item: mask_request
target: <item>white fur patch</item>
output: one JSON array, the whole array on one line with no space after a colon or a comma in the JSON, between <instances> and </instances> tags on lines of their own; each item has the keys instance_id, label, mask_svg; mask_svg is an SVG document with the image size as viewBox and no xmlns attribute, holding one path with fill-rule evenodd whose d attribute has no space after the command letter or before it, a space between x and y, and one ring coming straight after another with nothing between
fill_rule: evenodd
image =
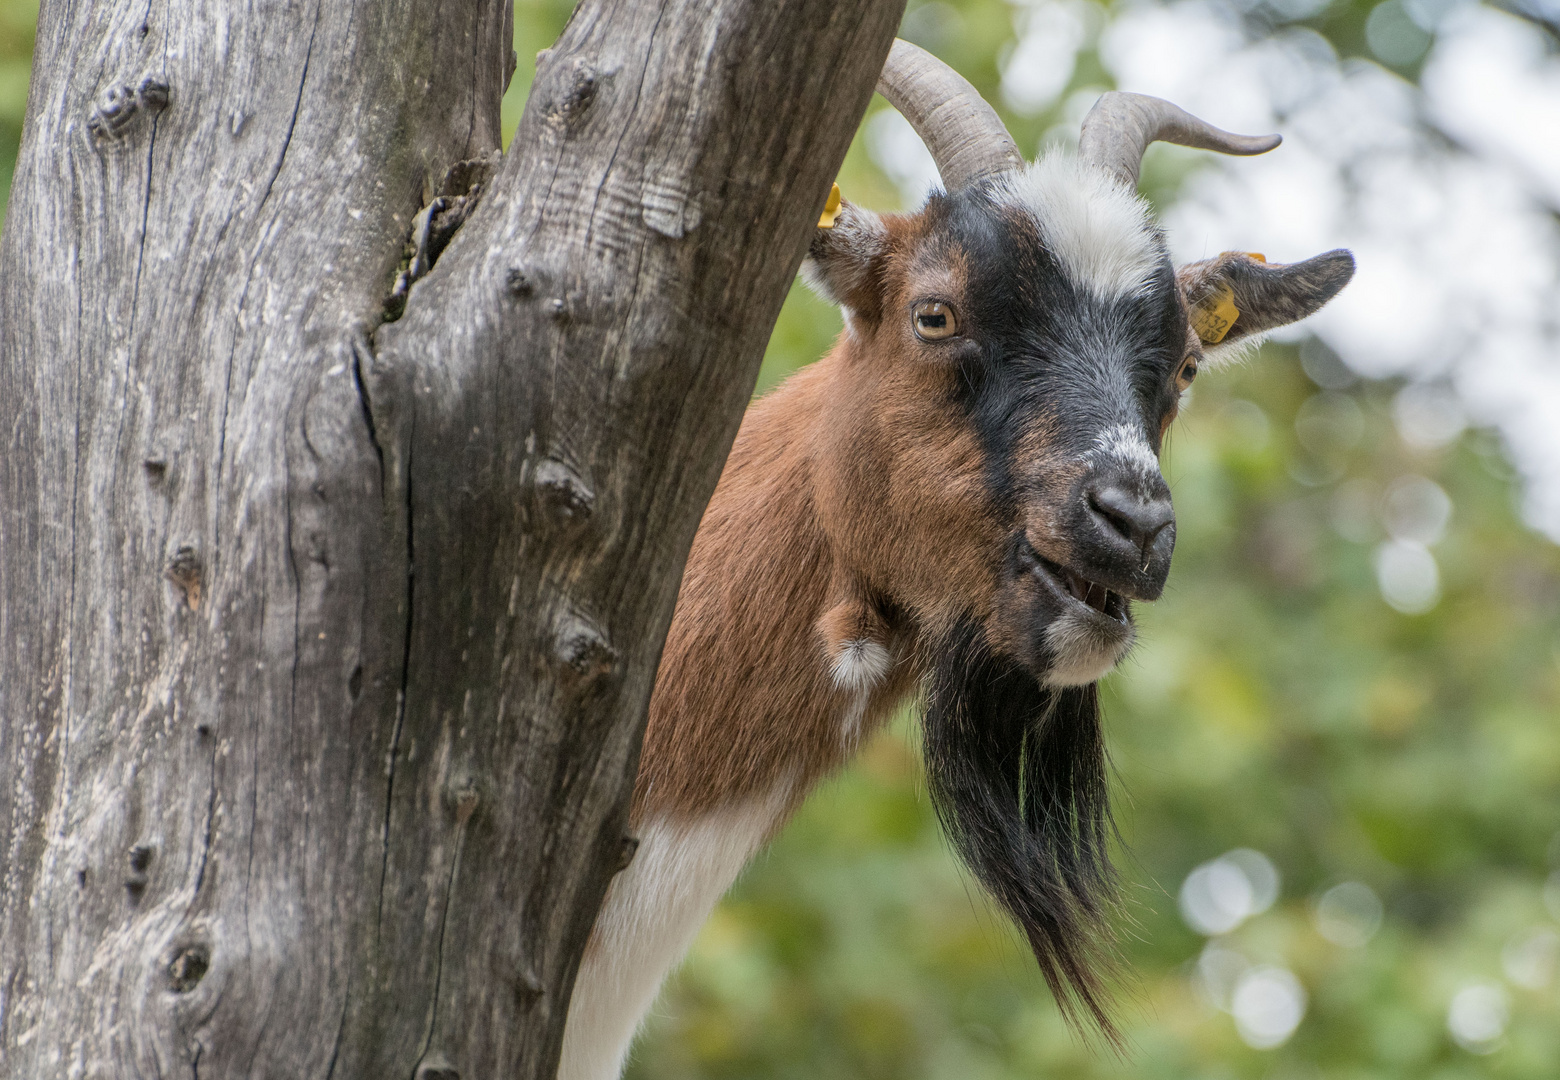
<instances>
[{"instance_id":1,"label":"white fur patch","mask_svg":"<svg viewBox=\"0 0 1560 1080\"><path fill-rule=\"evenodd\" d=\"M1084 164L1069 154L1053 151L1027 167L1003 178L994 189L998 200L1028 212L1036 224L1042 241L1074 283L1104 301L1138 294L1148 286L1166 253L1161 233L1152 220L1148 203L1103 170Z\"/></svg>"},{"instance_id":2,"label":"white fur patch","mask_svg":"<svg viewBox=\"0 0 1560 1080\"><path fill-rule=\"evenodd\" d=\"M809 256L804 259L799 269L799 274L805 284L819 297L829 303L840 304L839 296L835 291L826 266Z\"/></svg>"},{"instance_id":3,"label":"white fur patch","mask_svg":"<svg viewBox=\"0 0 1560 1080\"><path fill-rule=\"evenodd\" d=\"M1105 629L1092 620L1069 612L1049 623L1044 632L1045 641L1055 659L1044 680L1052 687L1080 686L1096 681L1110 671L1127 652L1135 640L1135 628L1130 625Z\"/></svg>"},{"instance_id":4,"label":"white fur patch","mask_svg":"<svg viewBox=\"0 0 1560 1080\"><path fill-rule=\"evenodd\" d=\"M1091 460L1109 459L1128 469L1137 471L1147 478L1159 477L1159 462L1141 430L1135 426L1122 424L1105 429L1097 436L1094 449L1088 454Z\"/></svg>"},{"instance_id":5,"label":"white fur patch","mask_svg":"<svg viewBox=\"0 0 1560 1080\"><path fill-rule=\"evenodd\" d=\"M847 709L841 725L842 744L847 751L854 749L860 739L862 723L871 699L870 690L863 689L855 694Z\"/></svg>"},{"instance_id":6,"label":"white fur patch","mask_svg":"<svg viewBox=\"0 0 1560 1080\"><path fill-rule=\"evenodd\" d=\"M640 1022L656 998L664 978L681 959L718 901L765 839L790 801L794 781L786 778L765 797L692 822L650 821L637 828L640 845L631 863L612 882L595 925L593 943L582 962L569 1007L557 1080L617 1080Z\"/></svg>"},{"instance_id":7,"label":"white fur patch","mask_svg":"<svg viewBox=\"0 0 1560 1080\"><path fill-rule=\"evenodd\" d=\"M881 643L868 639L853 639L842 642L830 666L831 676L837 687L844 690L858 691L869 690L880 684L891 671L892 660L888 651Z\"/></svg>"}]
</instances>

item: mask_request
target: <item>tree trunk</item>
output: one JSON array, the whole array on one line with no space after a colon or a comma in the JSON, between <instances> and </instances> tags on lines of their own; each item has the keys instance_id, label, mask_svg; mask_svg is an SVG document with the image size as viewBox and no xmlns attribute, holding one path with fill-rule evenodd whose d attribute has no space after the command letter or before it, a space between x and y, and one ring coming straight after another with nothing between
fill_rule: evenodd
<instances>
[{"instance_id":1,"label":"tree trunk","mask_svg":"<svg viewBox=\"0 0 1560 1080\"><path fill-rule=\"evenodd\" d=\"M585 0L539 71L514 147L398 322L380 324L414 216L454 164L497 148L500 96L512 65L508 5L484 0L116 5L48 1L42 12L26 130L0 250L0 761L0 1075L7 1077L549 1077L578 956L622 847L622 832L646 706L687 549L752 388L765 341L890 43L903 0Z\"/></svg>"}]
</instances>

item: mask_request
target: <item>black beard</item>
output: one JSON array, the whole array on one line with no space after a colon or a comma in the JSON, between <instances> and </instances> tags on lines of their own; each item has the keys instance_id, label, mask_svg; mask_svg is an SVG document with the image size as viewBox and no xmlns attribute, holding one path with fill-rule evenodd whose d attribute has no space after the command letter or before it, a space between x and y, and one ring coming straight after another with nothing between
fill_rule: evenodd
<instances>
[{"instance_id":1,"label":"black beard","mask_svg":"<svg viewBox=\"0 0 1560 1080\"><path fill-rule=\"evenodd\" d=\"M940 821L965 865L1025 932L1042 973L1068 1021L1076 1027L1083 1016L1092 1020L1109 1043L1120 1046L1120 1036L1108 1013L1105 981L1114 966L1108 917L1117 905L1117 884L1106 846L1115 831L1108 804L1106 765L1096 686L1046 689L1029 670L991 650L978 628L965 622L935 648L923 731L928 787Z\"/></svg>"}]
</instances>

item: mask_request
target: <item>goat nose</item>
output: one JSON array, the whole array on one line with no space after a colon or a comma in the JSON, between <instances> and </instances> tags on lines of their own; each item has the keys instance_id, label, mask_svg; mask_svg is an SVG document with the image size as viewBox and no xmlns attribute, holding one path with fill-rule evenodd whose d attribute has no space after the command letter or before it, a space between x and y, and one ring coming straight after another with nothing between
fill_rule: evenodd
<instances>
[{"instance_id":1,"label":"goat nose","mask_svg":"<svg viewBox=\"0 0 1560 1080\"><path fill-rule=\"evenodd\" d=\"M1141 553L1146 565L1153 543L1174 520L1173 506L1167 494L1140 495L1114 484L1090 488L1085 493L1086 504L1105 534L1121 538Z\"/></svg>"}]
</instances>

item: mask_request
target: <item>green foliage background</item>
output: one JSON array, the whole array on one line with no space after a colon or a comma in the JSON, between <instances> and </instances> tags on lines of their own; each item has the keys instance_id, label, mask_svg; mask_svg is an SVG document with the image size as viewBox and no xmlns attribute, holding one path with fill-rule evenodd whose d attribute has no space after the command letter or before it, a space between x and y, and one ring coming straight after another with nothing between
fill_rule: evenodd
<instances>
[{"instance_id":1,"label":"green foliage background","mask_svg":"<svg viewBox=\"0 0 1560 1080\"><path fill-rule=\"evenodd\" d=\"M1560 549L1519 524L1516 483L1492 434L1472 430L1444 450L1415 453L1399 439L1390 414L1395 385L1328 376L1325 390L1303 372L1297 347L1270 344L1253 363L1201 380L1170 441L1166 464L1181 522L1174 571L1164 600L1140 609L1141 645L1104 687L1131 918L1122 943L1132 974L1121 995L1131 1048L1123 1058L1068 1034L1019 940L954 864L924 798L912 717L877 739L847 773L822 788L719 908L656 1010L629 1071L634 1080L658 1078L1174 1078L1550 1078L1560 1074L1560 991L1506 985L1513 1015L1503 1042L1489 1055L1469 1054L1447 1035L1450 998L1468 981L1503 983L1501 951L1516 934L1555 923L1543 893L1560 848ZM1237 846L1263 850L1283 874L1279 902L1232 935L1242 952L1295 971L1310 996L1296 1035L1276 1050L1248 1049L1228 1017L1198 996L1191 977L1204 940L1180 921L1175 893L1192 867ZM1402 616L1382 602L1371 561L1381 525L1336 526L1348 506L1370 506L1391 481L1409 473L1435 479L1455 504L1449 534L1436 548L1444 594L1428 615ZM0 0L0 205L7 194L23 116L36 4ZM953 0L960 17L937 50L997 102L998 54L1013 36L1011 9L1001 0ZM797 286L775 328L759 390L825 352L839 328L839 315ZM1367 883L1385 901L1385 923L1366 946L1345 949L1317 933L1313 906L1320 891L1345 879ZM510 131L517 124L536 51L554 40L570 4L521 1L515 16L520 67L504 109ZM1336 0L1305 20L1346 56L1366 56L1370 2ZM857 141L840 176L849 198L888 211L900 198ZM1150 157L1144 190L1161 205L1174 197L1185 156ZM1021 145L1034 146L1058 114L1007 118ZM1109 84L1095 57L1083 55L1072 85ZM1309 425L1319 409L1345 422Z\"/></svg>"}]
</instances>

